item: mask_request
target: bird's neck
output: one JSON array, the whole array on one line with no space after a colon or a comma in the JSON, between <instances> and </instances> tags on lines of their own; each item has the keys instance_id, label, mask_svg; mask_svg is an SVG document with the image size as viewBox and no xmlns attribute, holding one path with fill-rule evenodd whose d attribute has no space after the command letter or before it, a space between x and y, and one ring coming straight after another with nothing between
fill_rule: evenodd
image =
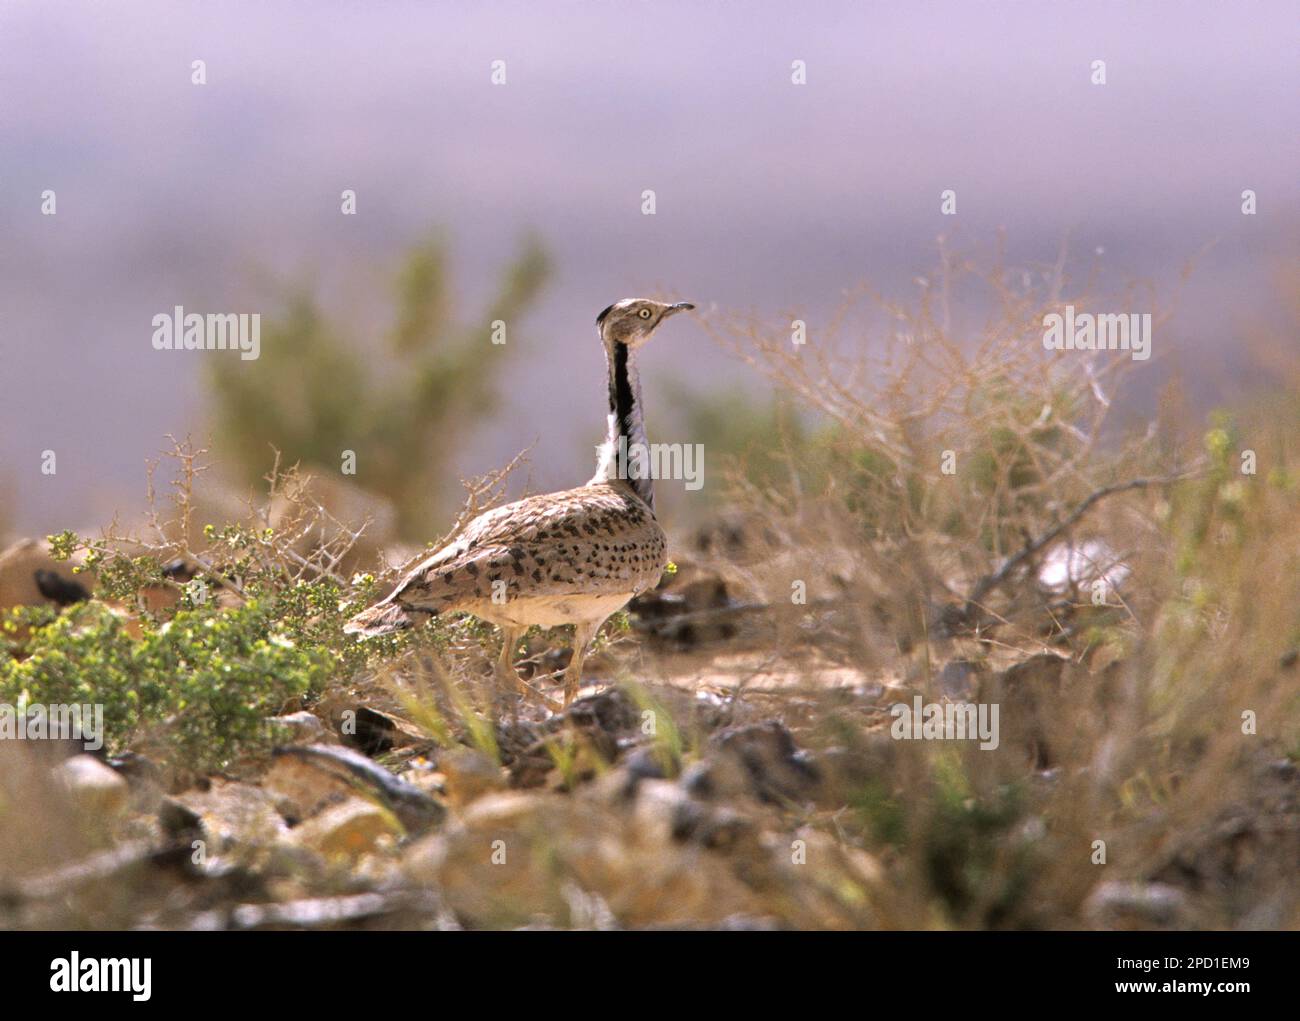
<instances>
[{"instance_id":1,"label":"bird's neck","mask_svg":"<svg viewBox=\"0 0 1300 1021\"><path fill-rule=\"evenodd\" d=\"M650 476L649 451L644 426L639 378L632 350L624 343L606 342L609 383L609 414L606 440L599 449L597 469L592 483L624 479L653 513L654 507L653 483Z\"/></svg>"}]
</instances>

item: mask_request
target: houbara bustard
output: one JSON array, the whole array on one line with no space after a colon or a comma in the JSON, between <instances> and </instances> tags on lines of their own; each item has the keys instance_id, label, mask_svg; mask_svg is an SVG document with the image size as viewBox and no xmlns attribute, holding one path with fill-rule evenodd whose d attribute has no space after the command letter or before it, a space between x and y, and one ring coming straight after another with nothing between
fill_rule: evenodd
<instances>
[{"instance_id":1,"label":"houbara bustard","mask_svg":"<svg viewBox=\"0 0 1300 1021\"><path fill-rule=\"evenodd\" d=\"M529 497L485 512L472 520L454 539L415 567L386 599L352 618L343 630L369 637L406 629L442 613L465 611L499 626L503 645L497 668L501 678L525 694L541 695L516 674L512 655L522 633L531 626L575 625L573 655L565 674L564 705L578 692L586 649L606 619L640 593L657 584L667 563L666 537L656 518L635 352L667 317L695 307L688 303L667 304L647 299L622 299L601 312L596 321L607 359L609 412L607 433L592 480L580 488ZM554 700L541 696L554 709Z\"/></svg>"}]
</instances>

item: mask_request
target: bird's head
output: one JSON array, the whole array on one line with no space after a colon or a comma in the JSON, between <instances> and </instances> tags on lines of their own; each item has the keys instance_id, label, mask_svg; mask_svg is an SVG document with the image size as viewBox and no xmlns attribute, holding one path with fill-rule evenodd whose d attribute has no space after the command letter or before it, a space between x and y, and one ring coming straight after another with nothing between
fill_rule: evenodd
<instances>
[{"instance_id":1,"label":"bird's head","mask_svg":"<svg viewBox=\"0 0 1300 1021\"><path fill-rule=\"evenodd\" d=\"M607 343L622 343L633 349L645 342L663 321L676 313L693 309L693 304L685 302L667 304L649 299L629 298L618 301L601 312L596 321L603 340Z\"/></svg>"}]
</instances>

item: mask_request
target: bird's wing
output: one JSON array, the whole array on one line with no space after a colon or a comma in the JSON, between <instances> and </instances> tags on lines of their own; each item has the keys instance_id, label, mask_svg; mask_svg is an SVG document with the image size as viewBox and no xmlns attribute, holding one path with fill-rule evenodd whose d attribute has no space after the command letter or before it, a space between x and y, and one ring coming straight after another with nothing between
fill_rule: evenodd
<instances>
[{"instance_id":1,"label":"bird's wing","mask_svg":"<svg viewBox=\"0 0 1300 1021\"><path fill-rule=\"evenodd\" d=\"M629 491L610 485L597 485L531 497L489 511L470 522L460 536L415 567L388 599L401 605L439 612L482 600L574 594L600 595L640 591L659 580L666 558L666 541L650 510Z\"/></svg>"}]
</instances>

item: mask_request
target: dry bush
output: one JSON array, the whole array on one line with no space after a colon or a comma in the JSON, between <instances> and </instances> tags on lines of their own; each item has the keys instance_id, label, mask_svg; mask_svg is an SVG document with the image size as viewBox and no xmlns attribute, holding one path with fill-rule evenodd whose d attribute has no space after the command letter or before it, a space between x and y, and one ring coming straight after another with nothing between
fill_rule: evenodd
<instances>
[{"instance_id":1,"label":"dry bush","mask_svg":"<svg viewBox=\"0 0 1300 1021\"><path fill-rule=\"evenodd\" d=\"M1109 414L1133 365L1125 353L1044 352L1042 316L1070 300L1080 312L1094 306L1082 297L1067 299L1056 276L1043 292L1012 286L1005 272L979 277L995 311L972 336L955 329L946 298L972 270L947 262L914 310L882 304L886 326L873 360L842 321L796 347L787 328L737 316L711 322L713 336L804 406L815 426L787 448L788 478L758 485L736 472L730 493L749 521L745 555L708 562L766 608L777 629L772 651L808 675L796 694L765 702L846 763L835 809L821 819L843 839L888 858L896 882L879 908L888 926L1065 926L1130 924L1123 888L1103 882L1160 880L1188 894L1161 925L1285 925L1300 921L1300 897L1284 863L1300 851L1294 760L1300 756L1300 711L1294 662L1300 641L1300 512L1300 405L1294 356L1285 357L1290 390L1267 406L1190 423L1169 411L1135 431L1112 428ZM918 694L933 702L973 700L999 704L1003 744L994 752L963 742L890 740L890 706ZM1042 585L1039 572L1077 550L1108 550L1098 602L1088 564L1065 586ZM816 667L830 661L860 670L859 696L818 690ZM1259 474L1242 475L1241 452L1250 447L1258 456ZM1091 863L1097 840L1106 842L1108 867ZM943 452L952 451L955 474L941 472ZM1275 363L1286 348L1275 339L1267 347ZM1258 731L1242 732L1249 711Z\"/></svg>"}]
</instances>

